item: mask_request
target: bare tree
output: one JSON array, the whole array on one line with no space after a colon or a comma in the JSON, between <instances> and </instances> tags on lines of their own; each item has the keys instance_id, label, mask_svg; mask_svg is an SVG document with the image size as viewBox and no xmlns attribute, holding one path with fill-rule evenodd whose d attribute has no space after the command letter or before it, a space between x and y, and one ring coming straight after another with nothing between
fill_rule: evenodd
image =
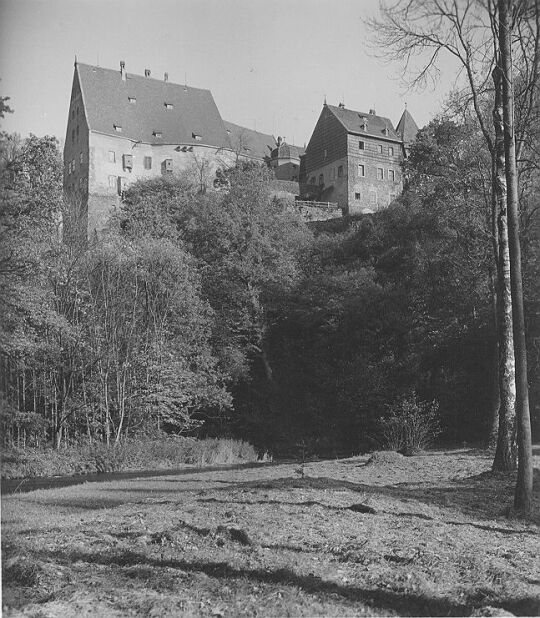
<instances>
[{"instance_id":1,"label":"bare tree","mask_svg":"<svg viewBox=\"0 0 540 618\"><path fill-rule=\"evenodd\" d=\"M465 78L466 88L461 94L464 106L472 108L492 159L492 243L497 274L496 296L494 321L497 329L498 380L499 388L496 398L499 416L497 446L494 468L510 470L516 467L515 422L515 370L512 333L512 312L510 288L507 215L502 128L501 89L501 74L496 70L497 40L494 34L494 14L490 5L474 0L399 0L390 6L381 6L382 18L371 23L376 43L387 57L404 59L408 87L422 88L437 79L439 72L437 64L440 55L446 53L455 59L461 76ZM492 115L494 131L486 114L485 98L492 88L498 93Z\"/></svg>"},{"instance_id":2,"label":"bare tree","mask_svg":"<svg viewBox=\"0 0 540 618\"><path fill-rule=\"evenodd\" d=\"M508 189L507 198L512 299L514 345L516 361L516 383L518 434L518 475L514 500L514 506L518 510L528 514L531 510L533 478L531 432L529 406L527 371L527 360L521 264L521 253L519 229L519 200L516 141L514 119L514 85L512 61L512 37L514 4L513 0L498 0L499 23L498 34L500 51L499 62L502 76L505 162L506 181Z\"/></svg>"}]
</instances>

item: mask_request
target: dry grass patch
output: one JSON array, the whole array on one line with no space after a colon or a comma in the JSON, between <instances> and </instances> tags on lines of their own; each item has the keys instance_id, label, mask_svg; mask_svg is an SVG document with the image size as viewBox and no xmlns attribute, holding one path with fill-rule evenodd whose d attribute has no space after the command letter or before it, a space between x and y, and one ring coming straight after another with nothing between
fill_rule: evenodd
<instances>
[{"instance_id":1,"label":"dry grass patch","mask_svg":"<svg viewBox=\"0 0 540 618\"><path fill-rule=\"evenodd\" d=\"M513 475L489 475L489 455L459 451L450 453L434 453L366 465L367 457L306 464L304 478L299 478L294 465L277 465L251 470L224 471L73 487L8 497L3 501L4 559L21 563L4 582L5 615L42 616L231 616L470 615L490 607L528 616L540 613L537 560L540 521L508 519L503 513L511 500Z\"/></svg>"}]
</instances>

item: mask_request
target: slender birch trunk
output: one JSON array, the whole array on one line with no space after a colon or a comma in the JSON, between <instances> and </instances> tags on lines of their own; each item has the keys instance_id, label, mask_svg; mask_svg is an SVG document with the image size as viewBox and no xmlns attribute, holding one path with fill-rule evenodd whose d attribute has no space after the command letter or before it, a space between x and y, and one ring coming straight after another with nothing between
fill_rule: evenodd
<instances>
[{"instance_id":1,"label":"slender birch trunk","mask_svg":"<svg viewBox=\"0 0 540 618\"><path fill-rule=\"evenodd\" d=\"M497 320L499 368L498 370L500 401L496 450L492 470L503 471L515 470L517 464L516 437L516 420L515 403L516 399L514 347L513 338L512 302L510 272L507 201L507 185L505 173L504 132L502 97L502 76L499 66L493 72L495 96L493 112L493 121L495 134L493 158L494 164L493 192L496 205L497 251Z\"/></svg>"},{"instance_id":2,"label":"slender birch trunk","mask_svg":"<svg viewBox=\"0 0 540 618\"><path fill-rule=\"evenodd\" d=\"M524 513L529 513L531 509L533 477L531 431L529 405L527 371L527 361L523 297L519 219L519 199L514 126L514 103L511 38L511 22L514 5L513 0L498 0L500 61L503 80L503 108L506 169L509 240L510 266L511 277L514 343L516 366L516 406L518 437L518 473L513 506Z\"/></svg>"}]
</instances>

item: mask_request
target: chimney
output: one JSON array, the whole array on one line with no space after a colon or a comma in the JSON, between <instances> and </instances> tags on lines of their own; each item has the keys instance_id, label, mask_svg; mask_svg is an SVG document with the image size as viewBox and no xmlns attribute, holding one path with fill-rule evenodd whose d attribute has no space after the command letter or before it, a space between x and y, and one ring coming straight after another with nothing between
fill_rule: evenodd
<instances>
[{"instance_id":1,"label":"chimney","mask_svg":"<svg viewBox=\"0 0 540 618\"><path fill-rule=\"evenodd\" d=\"M340 102L338 106L339 108L343 108L345 107L344 103Z\"/></svg>"},{"instance_id":2,"label":"chimney","mask_svg":"<svg viewBox=\"0 0 540 618\"><path fill-rule=\"evenodd\" d=\"M126 80L125 61L120 61L120 71L122 80L124 81Z\"/></svg>"},{"instance_id":3,"label":"chimney","mask_svg":"<svg viewBox=\"0 0 540 618\"><path fill-rule=\"evenodd\" d=\"M369 112L370 115L376 115L376 113L375 109L370 109Z\"/></svg>"},{"instance_id":4,"label":"chimney","mask_svg":"<svg viewBox=\"0 0 540 618\"><path fill-rule=\"evenodd\" d=\"M165 72L164 75L164 81L167 82L168 82L168 78L169 78L168 72Z\"/></svg>"},{"instance_id":5,"label":"chimney","mask_svg":"<svg viewBox=\"0 0 540 618\"><path fill-rule=\"evenodd\" d=\"M277 145L279 149L279 145L280 146L282 142L282 139L279 135L277 139Z\"/></svg>"},{"instance_id":6,"label":"chimney","mask_svg":"<svg viewBox=\"0 0 540 618\"><path fill-rule=\"evenodd\" d=\"M144 73L146 78L151 76L151 72L150 69L145 69Z\"/></svg>"}]
</instances>

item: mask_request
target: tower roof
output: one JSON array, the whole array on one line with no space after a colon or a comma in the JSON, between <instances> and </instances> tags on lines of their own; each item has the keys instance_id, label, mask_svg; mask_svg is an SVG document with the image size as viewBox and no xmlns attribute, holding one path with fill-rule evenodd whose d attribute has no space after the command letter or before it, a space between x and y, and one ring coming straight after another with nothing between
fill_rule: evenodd
<instances>
[{"instance_id":1,"label":"tower roof","mask_svg":"<svg viewBox=\"0 0 540 618\"><path fill-rule=\"evenodd\" d=\"M409 111L405 107L405 109L398 123L396 130L401 139L406 147L410 145L414 141L419 130L417 125Z\"/></svg>"}]
</instances>

